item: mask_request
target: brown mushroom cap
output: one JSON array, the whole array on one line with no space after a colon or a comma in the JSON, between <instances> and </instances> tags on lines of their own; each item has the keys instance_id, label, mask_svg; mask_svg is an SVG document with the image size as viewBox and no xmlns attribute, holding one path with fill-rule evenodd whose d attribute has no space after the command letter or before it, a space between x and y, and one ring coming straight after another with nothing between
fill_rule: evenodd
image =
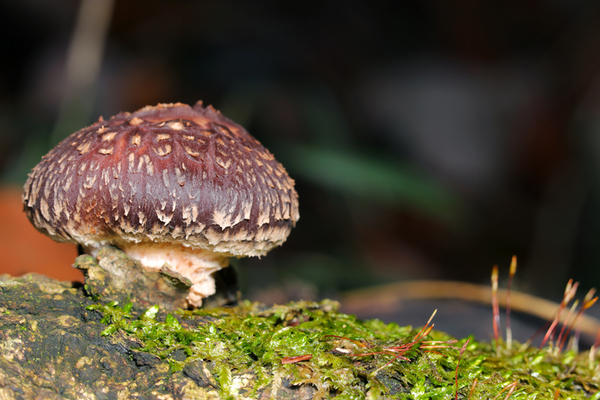
<instances>
[{"instance_id":1,"label":"brown mushroom cap","mask_svg":"<svg viewBox=\"0 0 600 400\"><path fill-rule=\"evenodd\" d=\"M100 245L154 242L179 245L235 256L260 256L284 242L298 218L298 202L293 180L268 151L242 127L223 116L210 106L205 109L199 101L193 108L180 103L145 107L131 114L122 112L105 122L101 117L98 122L71 135L46 155L30 174L24 189L23 200L26 213L36 228L56 240L96 247Z\"/></svg>"}]
</instances>

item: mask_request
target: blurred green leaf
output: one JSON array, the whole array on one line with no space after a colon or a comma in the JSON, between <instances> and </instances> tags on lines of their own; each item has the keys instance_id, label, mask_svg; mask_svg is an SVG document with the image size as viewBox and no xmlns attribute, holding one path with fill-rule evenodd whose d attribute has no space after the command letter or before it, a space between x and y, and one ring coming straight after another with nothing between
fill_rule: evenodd
<instances>
[{"instance_id":1,"label":"blurred green leaf","mask_svg":"<svg viewBox=\"0 0 600 400\"><path fill-rule=\"evenodd\" d=\"M340 192L345 195L359 197L375 202L384 202L415 209L429 216L441 219L448 223L455 221L459 213L459 200L438 182L411 167L399 165L389 160L346 152L306 147L296 147L287 152L285 164L296 175L331 190Z\"/></svg>"}]
</instances>

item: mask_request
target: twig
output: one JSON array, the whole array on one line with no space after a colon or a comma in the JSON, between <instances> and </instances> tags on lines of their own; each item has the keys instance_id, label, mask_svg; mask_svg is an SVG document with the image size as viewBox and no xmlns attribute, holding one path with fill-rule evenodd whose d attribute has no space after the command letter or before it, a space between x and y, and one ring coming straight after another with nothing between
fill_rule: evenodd
<instances>
[{"instance_id":1,"label":"twig","mask_svg":"<svg viewBox=\"0 0 600 400\"><path fill-rule=\"evenodd\" d=\"M346 292L341 301L342 307L340 311L351 314L359 314L375 308L381 312L394 312L398 310L403 300L455 299L490 305L491 301L491 288L487 285L483 285L464 282L450 281L408 281L399 282ZM550 320L554 318L560 304L511 289L511 312L520 312L535 316L545 320ZM600 320L591 316L583 314L580 319L578 325L582 332L592 338L596 337L600 330ZM498 289L499 306L505 307L506 290ZM596 346L600 345L600 334L598 334L598 342ZM565 321L562 315L559 320Z\"/></svg>"}]
</instances>

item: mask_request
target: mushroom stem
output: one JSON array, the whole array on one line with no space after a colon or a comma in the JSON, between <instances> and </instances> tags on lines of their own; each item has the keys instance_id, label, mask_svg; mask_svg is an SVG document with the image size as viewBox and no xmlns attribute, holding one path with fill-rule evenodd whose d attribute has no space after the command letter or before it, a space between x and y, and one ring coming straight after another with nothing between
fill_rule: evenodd
<instances>
[{"instance_id":1,"label":"mushroom stem","mask_svg":"<svg viewBox=\"0 0 600 400\"><path fill-rule=\"evenodd\" d=\"M213 273L229 265L229 256L203 249L193 249L182 245L148 242L141 243L124 243L117 246L127 254L137 260L145 267L151 269L159 269L167 264L170 269L191 280L193 284L187 298L189 305L200 308L203 299L215 293L216 289ZM86 253L94 255L94 249L87 248Z\"/></svg>"}]
</instances>

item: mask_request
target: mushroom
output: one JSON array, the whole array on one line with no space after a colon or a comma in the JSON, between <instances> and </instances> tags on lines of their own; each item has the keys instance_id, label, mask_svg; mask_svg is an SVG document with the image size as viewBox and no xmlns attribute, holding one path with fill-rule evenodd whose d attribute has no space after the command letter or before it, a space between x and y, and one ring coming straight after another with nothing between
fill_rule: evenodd
<instances>
[{"instance_id":1,"label":"mushroom","mask_svg":"<svg viewBox=\"0 0 600 400\"><path fill-rule=\"evenodd\" d=\"M37 229L57 241L78 243L89 254L95 256L100 248L107 245L115 245L148 268L158 269L166 264L192 282L187 302L192 306L201 307L202 299L215 293L214 272L229 265L229 257L261 256L285 241L299 217L298 200L293 181L275 157L241 126L226 118L211 106L203 107L200 101L192 107L181 103L145 107L133 113L122 112L106 121L101 118L92 125L72 134L51 150L31 172L24 188L23 201L26 214Z\"/></svg>"}]
</instances>

